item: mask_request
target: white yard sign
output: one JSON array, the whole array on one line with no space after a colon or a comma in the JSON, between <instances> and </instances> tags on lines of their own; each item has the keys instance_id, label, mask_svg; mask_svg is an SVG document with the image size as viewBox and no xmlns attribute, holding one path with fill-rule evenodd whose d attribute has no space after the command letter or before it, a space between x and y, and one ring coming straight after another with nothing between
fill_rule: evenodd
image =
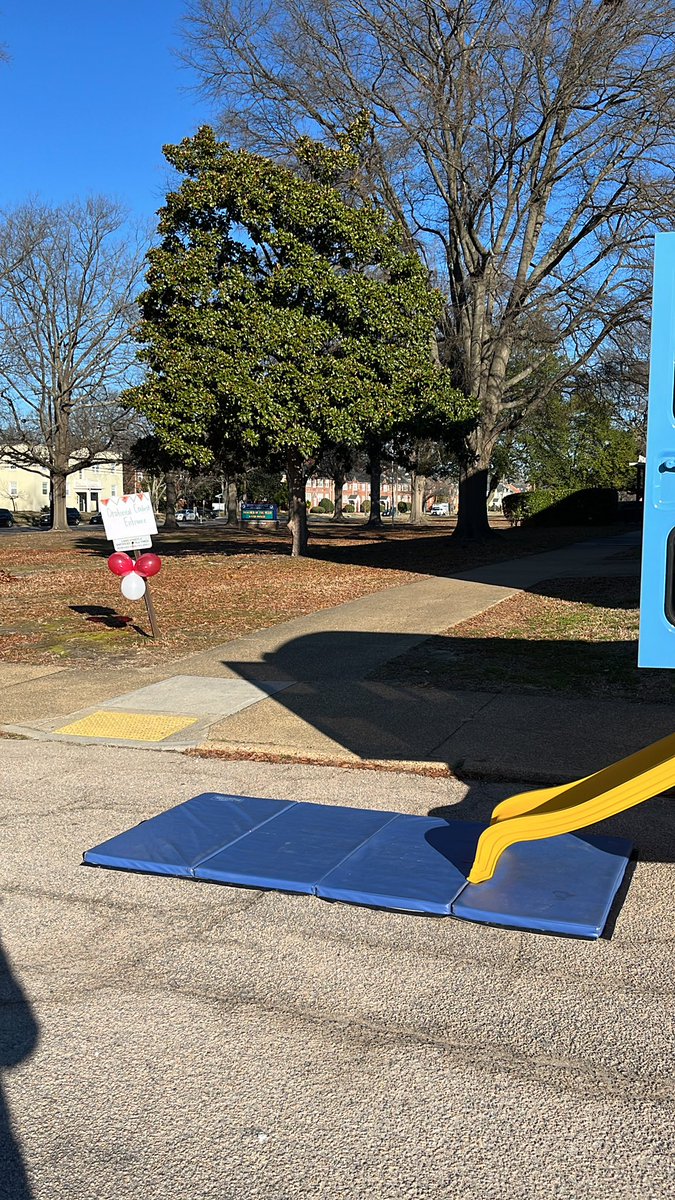
<instances>
[{"instance_id":1,"label":"white yard sign","mask_svg":"<svg viewBox=\"0 0 675 1200\"><path fill-rule=\"evenodd\" d=\"M152 546L151 535L158 533L149 493L136 493L112 499L101 499L101 510L106 536L111 541L117 551L147 548Z\"/></svg>"}]
</instances>

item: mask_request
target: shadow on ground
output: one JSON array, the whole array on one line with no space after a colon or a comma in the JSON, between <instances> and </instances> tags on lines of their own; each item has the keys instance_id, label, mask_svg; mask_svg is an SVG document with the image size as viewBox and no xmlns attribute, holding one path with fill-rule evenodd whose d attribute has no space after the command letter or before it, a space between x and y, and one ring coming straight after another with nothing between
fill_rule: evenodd
<instances>
[{"instance_id":1,"label":"shadow on ground","mask_svg":"<svg viewBox=\"0 0 675 1200\"><path fill-rule=\"evenodd\" d=\"M640 601L640 579L638 570L631 571L630 564L613 564L611 573L573 577L573 576L544 580L531 585L524 589L529 594L579 603L596 607L638 610ZM602 566L599 571L606 571L607 567Z\"/></svg>"},{"instance_id":2,"label":"shadow on ground","mask_svg":"<svg viewBox=\"0 0 675 1200\"><path fill-rule=\"evenodd\" d=\"M420 762L449 766L457 777L516 780L531 778L537 783L561 783L594 772L673 732L675 726L671 672L655 672L654 696L660 703L636 703L630 680L638 678L635 643L541 642L461 638L335 631L294 638L256 662L225 661L241 679L295 680L269 702L227 719L221 735L229 741L267 748L292 744L297 753L338 756L340 752L389 763ZM661 861L675 861L675 824L671 800L660 800L612 819L611 830L639 843L641 855ZM454 818L488 820L492 804L519 788L499 782L488 804L476 801L471 791L459 807L448 810ZM578 686L585 677L599 679L604 671L602 699ZM436 675L431 680L423 674L430 653L436 656ZM623 674L623 699L617 699L618 653ZM273 706L282 706L286 713L275 732ZM557 693L552 687L554 665L564 686ZM523 685L529 670L539 681L528 690ZM500 654L503 675L494 681ZM551 663L551 672L542 676L542 664ZM509 670L520 672L514 687Z\"/></svg>"},{"instance_id":3,"label":"shadow on ground","mask_svg":"<svg viewBox=\"0 0 675 1200\"><path fill-rule=\"evenodd\" d=\"M487 540L470 543L458 540L451 528L445 533L432 525L371 529L366 526L334 525L327 522L311 529L308 558L341 565L410 572L444 578L460 575L469 580L474 569L480 569L480 582L519 587L521 575L514 560L559 549L581 541L591 541L638 531L639 525L621 522L593 529L586 526L551 529L495 528ZM251 555L257 557L290 553L289 537L285 528L269 532L227 527L206 526L188 530L160 531L153 541L153 549L160 554L175 557L198 555L214 556ZM97 557L109 557L110 547L103 534L98 530L76 534L74 538L78 551Z\"/></svg>"},{"instance_id":4,"label":"shadow on ground","mask_svg":"<svg viewBox=\"0 0 675 1200\"><path fill-rule=\"evenodd\" d=\"M32 1195L24 1163L14 1131L2 1084L2 1072L17 1065L29 1057L37 1044L39 1029L29 1004L19 984L13 975L7 959L0 947L0 1195L12 1200L31 1200Z\"/></svg>"},{"instance_id":5,"label":"shadow on ground","mask_svg":"<svg viewBox=\"0 0 675 1200\"><path fill-rule=\"evenodd\" d=\"M389 682L419 689L436 687L441 690L486 691L509 696L515 692L527 696L569 695L604 700L623 700L635 703L669 704L675 701L675 683L669 670L637 669L637 640L595 642L528 638L523 636L495 637L465 637L433 636L423 643L419 651L411 650L393 662L384 664L371 678L378 682Z\"/></svg>"},{"instance_id":6,"label":"shadow on ground","mask_svg":"<svg viewBox=\"0 0 675 1200\"><path fill-rule=\"evenodd\" d=\"M148 633L139 626L133 623L133 619L119 613L115 608L97 605L69 605L70 610L85 617L88 623L102 626L111 629L120 629L129 626L135 632L144 637L150 637Z\"/></svg>"}]
</instances>

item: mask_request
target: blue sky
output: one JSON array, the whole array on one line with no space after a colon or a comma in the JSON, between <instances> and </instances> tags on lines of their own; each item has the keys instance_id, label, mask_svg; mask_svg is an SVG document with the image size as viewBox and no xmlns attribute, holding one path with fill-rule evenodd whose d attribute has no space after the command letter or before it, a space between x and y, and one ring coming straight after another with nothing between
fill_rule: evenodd
<instances>
[{"instance_id":1,"label":"blue sky","mask_svg":"<svg viewBox=\"0 0 675 1200\"><path fill-rule=\"evenodd\" d=\"M211 118L208 105L189 91L196 80L177 60L173 52L180 44L178 24L185 6L181 0L0 0L0 41L6 44L10 57L9 64L0 64L0 136L4 160L0 180L0 208L10 207L36 195L53 204L100 193L126 203L134 217L152 221L165 193L169 173L160 149L163 143L177 141Z\"/></svg>"}]
</instances>

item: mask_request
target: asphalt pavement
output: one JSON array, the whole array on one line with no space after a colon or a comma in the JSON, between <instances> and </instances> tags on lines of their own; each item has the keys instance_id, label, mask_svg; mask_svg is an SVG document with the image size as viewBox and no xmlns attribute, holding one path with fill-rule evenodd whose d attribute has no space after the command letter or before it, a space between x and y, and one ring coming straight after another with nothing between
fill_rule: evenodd
<instances>
[{"instance_id":1,"label":"asphalt pavement","mask_svg":"<svg viewBox=\"0 0 675 1200\"><path fill-rule=\"evenodd\" d=\"M2 832L0 1064L0 1196L5 1200L179 1200L314 1200L453 1200L473 1195L498 1200L653 1200L673 1195L672 1135L674 1112L672 969L672 888L675 845L672 802L660 799L617 820L612 831L636 833L642 853L610 938L590 943L326 903L315 899L81 867L82 850L204 789L481 819L508 788L371 771L206 760L103 746L3 740L0 809Z\"/></svg>"},{"instance_id":2,"label":"asphalt pavement","mask_svg":"<svg viewBox=\"0 0 675 1200\"><path fill-rule=\"evenodd\" d=\"M627 837L639 848L638 861L601 941L591 943L321 902L317 899L82 867L83 850L204 790L486 820L495 804L533 778L522 769L573 775L634 737L642 743L672 729L671 707L606 704L503 696L501 718L490 697L447 691L420 699L374 681L373 671L405 650L537 579L609 570L620 544L586 547L477 570L451 580L426 580L368 597L126 679L124 696L117 673L4 664L0 673L5 721L20 722L25 738L1 736L0 823L0 1200L183 1200L458 1200L469 1195L498 1200L660 1200L673 1194L672 1128L675 1109L672 906L675 835L672 801L662 796L613 819L602 831ZM232 762L185 756L184 745L149 741L144 749L62 731L64 717L100 708L109 722L127 716L168 718L188 700L207 751L234 754ZM403 758L456 765L452 737L471 752L457 778L402 771ZM235 760L256 750L274 761L282 749L320 753L351 767Z\"/></svg>"}]
</instances>

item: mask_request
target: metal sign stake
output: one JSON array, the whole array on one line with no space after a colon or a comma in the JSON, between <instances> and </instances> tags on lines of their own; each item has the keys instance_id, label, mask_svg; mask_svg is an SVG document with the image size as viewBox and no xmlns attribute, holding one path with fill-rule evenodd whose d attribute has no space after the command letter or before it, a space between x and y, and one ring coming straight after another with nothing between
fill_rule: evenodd
<instances>
[{"instance_id":1,"label":"metal sign stake","mask_svg":"<svg viewBox=\"0 0 675 1200\"><path fill-rule=\"evenodd\" d=\"M157 640L159 637L159 632L154 605L152 599L149 581L147 578L145 581L146 586L144 596L147 614L151 628L153 639ZM140 557L138 550L133 550L133 557L136 562Z\"/></svg>"}]
</instances>

